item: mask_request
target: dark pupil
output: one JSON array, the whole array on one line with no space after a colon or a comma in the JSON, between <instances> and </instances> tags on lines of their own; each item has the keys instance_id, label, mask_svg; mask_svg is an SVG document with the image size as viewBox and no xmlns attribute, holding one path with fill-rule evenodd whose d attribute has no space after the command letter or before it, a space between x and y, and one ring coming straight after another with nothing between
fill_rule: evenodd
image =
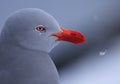
<instances>
[{"instance_id":1,"label":"dark pupil","mask_svg":"<svg viewBox=\"0 0 120 84\"><path fill-rule=\"evenodd\" d=\"M39 31L40 30L42 31L46 29L42 27L39 27Z\"/></svg>"}]
</instances>

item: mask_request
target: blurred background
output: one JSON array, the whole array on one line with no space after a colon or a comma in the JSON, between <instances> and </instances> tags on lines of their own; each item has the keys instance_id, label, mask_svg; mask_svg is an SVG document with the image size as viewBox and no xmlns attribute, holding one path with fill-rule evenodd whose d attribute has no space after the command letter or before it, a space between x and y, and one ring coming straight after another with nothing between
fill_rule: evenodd
<instances>
[{"instance_id":1,"label":"blurred background","mask_svg":"<svg viewBox=\"0 0 120 84\"><path fill-rule=\"evenodd\" d=\"M69 43L65 42L61 42L56 48L54 48L50 54L52 58L55 63L58 70L60 76L60 80L61 84L120 84L120 0L0 0L0 26L1 28L3 24L8 15L17 10L23 8L39 8L44 10L54 16L59 23L60 23L61 27L65 27L65 28L77 30L84 34L85 35L87 39L87 43L78 45L76 45Z\"/></svg>"}]
</instances>

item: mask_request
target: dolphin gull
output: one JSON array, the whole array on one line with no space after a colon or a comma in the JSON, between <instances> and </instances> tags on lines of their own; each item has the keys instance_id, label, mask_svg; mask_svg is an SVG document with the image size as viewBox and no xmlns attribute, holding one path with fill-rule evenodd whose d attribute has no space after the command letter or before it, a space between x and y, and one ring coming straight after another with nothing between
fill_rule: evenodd
<instances>
[{"instance_id":1,"label":"dolphin gull","mask_svg":"<svg viewBox=\"0 0 120 84\"><path fill-rule=\"evenodd\" d=\"M53 62L48 54L60 41L67 41L72 43L77 44L85 43L86 41L85 37L80 33L76 31L72 30L69 30L64 28L60 28L60 27L57 21L49 14L40 9L34 8L25 8L27 9L22 9L17 11L9 16L5 22L1 32L0 39L0 84L59 84L59 78L58 73L55 66Z\"/></svg>"}]
</instances>

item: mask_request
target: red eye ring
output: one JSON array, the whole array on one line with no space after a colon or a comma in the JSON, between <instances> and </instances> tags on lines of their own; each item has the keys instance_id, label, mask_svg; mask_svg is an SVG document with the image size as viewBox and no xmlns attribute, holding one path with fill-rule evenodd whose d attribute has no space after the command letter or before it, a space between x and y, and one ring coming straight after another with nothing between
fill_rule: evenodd
<instances>
[{"instance_id":1,"label":"red eye ring","mask_svg":"<svg viewBox=\"0 0 120 84\"><path fill-rule=\"evenodd\" d=\"M35 28L35 29L40 32L46 32L46 30L45 26L41 25L40 25Z\"/></svg>"}]
</instances>

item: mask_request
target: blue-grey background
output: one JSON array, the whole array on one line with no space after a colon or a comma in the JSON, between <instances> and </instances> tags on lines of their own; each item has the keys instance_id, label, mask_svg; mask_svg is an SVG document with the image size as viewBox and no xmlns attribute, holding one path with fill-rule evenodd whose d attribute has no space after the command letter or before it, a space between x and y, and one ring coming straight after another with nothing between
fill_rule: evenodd
<instances>
[{"instance_id":1,"label":"blue-grey background","mask_svg":"<svg viewBox=\"0 0 120 84\"><path fill-rule=\"evenodd\" d=\"M17 10L23 8L39 8L44 10L54 16L57 20L60 23L61 27L65 27L65 28L77 30L83 33L87 38L87 42L86 44L76 45L70 43L64 42L60 42L62 43L55 48L54 48L50 54L56 65L60 75L60 80L61 84L120 84L120 0L0 0L0 26L1 28L4 23L4 22L8 15Z\"/></svg>"}]
</instances>

